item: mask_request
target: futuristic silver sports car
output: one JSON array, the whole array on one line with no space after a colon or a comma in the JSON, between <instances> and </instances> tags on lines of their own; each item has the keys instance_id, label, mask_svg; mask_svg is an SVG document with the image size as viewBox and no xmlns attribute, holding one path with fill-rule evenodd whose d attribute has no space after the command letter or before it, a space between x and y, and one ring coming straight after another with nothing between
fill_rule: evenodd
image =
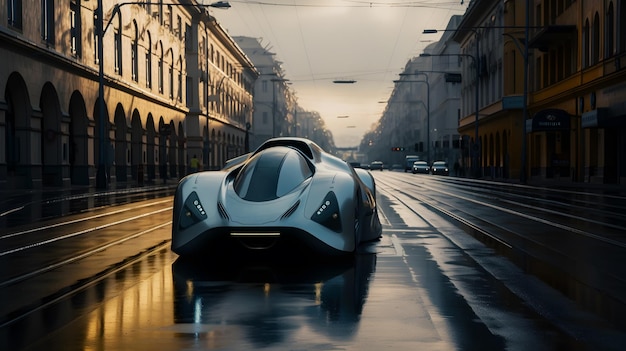
<instances>
[{"instance_id":1,"label":"futuristic silver sports car","mask_svg":"<svg viewBox=\"0 0 626 351\"><path fill-rule=\"evenodd\" d=\"M232 160L222 170L194 173L182 179L178 185L174 201L172 232L172 251L182 256L187 256L230 249L240 249L269 252L280 250L294 251L299 250L330 255L337 255L355 252L360 243L378 239L382 233L376 205L375 180L367 170L354 168L348 163L325 152L312 141L301 138L275 138L267 141L255 151Z\"/></svg>"}]
</instances>

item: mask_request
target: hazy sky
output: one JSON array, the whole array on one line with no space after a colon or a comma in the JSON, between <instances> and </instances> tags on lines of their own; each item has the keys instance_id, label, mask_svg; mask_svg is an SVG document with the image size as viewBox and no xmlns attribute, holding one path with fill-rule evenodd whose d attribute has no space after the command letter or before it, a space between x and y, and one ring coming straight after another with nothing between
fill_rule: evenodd
<instances>
[{"instance_id":1,"label":"hazy sky","mask_svg":"<svg viewBox=\"0 0 626 351\"><path fill-rule=\"evenodd\" d=\"M332 131L336 145L342 147L358 145L362 137L381 116L385 106L381 101L387 101L393 88L393 82L411 58L419 55L427 45L439 39L440 35L425 35L421 32L427 28L440 29L445 28L451 16L464 13L467 6L460 1L434 0L427 1L391 0L368 1L350 0L228 0L232 7L226 10L212 9L212 13L231 36L245 36L259 38L262 44L276 54L275 58L283 63L286 78L292 83L291 87L297 96L299 105L306 110L319 112L328 128ZM333 84L336 79L355 80L355 84ZM214 1L204 0L205 5Z\"/></svg>"}]
</instances>

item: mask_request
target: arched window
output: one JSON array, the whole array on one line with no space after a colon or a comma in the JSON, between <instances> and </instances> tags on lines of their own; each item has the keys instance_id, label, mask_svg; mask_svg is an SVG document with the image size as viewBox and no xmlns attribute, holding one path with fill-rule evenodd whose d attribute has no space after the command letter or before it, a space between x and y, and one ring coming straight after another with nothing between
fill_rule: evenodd
<instances>
[{"instance_id":1,"label":"arched window","mask_svg":"<svg viewBox=\"0 0 626 351\"><path fill-rule=\"evenodd\" d=\"M597 11L594 16L592 35L591 44L591 65L594 65L598 63L600 58L600 17Z\"/></svg>"},{"instance_id":2,"label":"arched window","mask_svg":"<svg viewBox=\"0 0 626 351\"><path fill-rule=\"evenodd\" d=\"M82 53L82 49L81 45L82 41L82 28L81 9L80 0L70 0L70 50L72 55L76 57L81 57ZM10 0L10 2L14 2L16 0Z\"/></svg>"},{"instance_id":3,"label":"arched window","mask_svg":"<svg viewBox=\"0 0 626 351\"><path fill-rule=\"evenodd\" d=\"M162 94L163 92L164 76L163 49L162 42L159 42L158 51L158 92Z\"/></svg>"},{"instance_id":4,"label":"arched window","mask_svg":"<svg viewBox=\"0 0 626 351\"><path fill-rule=\"evenodd\" d=\"M174 59L172 49L171 51L170 49L169 54L168 76L169 92L169 98L173 100L174 90L174 76L173 69Z\"/></svg>"},{"instance_id":5,"label":"arched window","mask_svg":"<svg viewBox=\"0 0 626 351\"><path fill-rule=\"evenodd\" d=\"M615 52L615 22L613 2L610 2L608 8L606 16L605 25L605 59L613 56Z\"/></svg>"},{"instance_id":6,"label":"arched window","mask_svg":"<svg viewBox=\"0 0 626 351\"><path fill-rule=\"evenodd\" d=\"M182 56L179 56L179 61L178 80L178 87L177 93L179 103L180 102L182 102L183 88L182 90L183 85L183 81L182 77L183 73L183 61Z\"/></svg>"},{"instance_id":7,"label":"arched window","mask_svg":"<svg viewBox=\"0 0 626 351\"><path fill-rule=\"evenodd\" d=\"M49 45L54 46L55 42L55 7L54 0L41 0L41 10L42 8L41 17L41 35L43 40Z\"/></svg>"},{"instance_id":8,"label":"arched window","mask_svg":"<svg viewBox=\"0 0 626 351\"><path fill-rule=\"evenodd\" d=\"M145 57L146 81L146 85L150 90L152 87L152 45L151 36L150 32L147 32L147 44Z\"/></svg>"},{"instance_id":9,"label":"arched window","mask_svg":"<svg viewBox=\"0 0 626 351\"><path fill-rule=\"evenodd\" d=\"M122 56L123 58L122 51L122 25L121 12L118 16L118 22L116 28L114 28L114 65L115 71L118 75L122 75Z\"/></svg>"},{"instance_id":10,"label":"arched window","mask_svg":"<svg viewBox=\"0 0 626 351\"><path fill-rule=\"evenodd\" d=\"M8 20L8 24L14 28L18 29L22 29L23 25L22 16L22 0L8 0L7 3ZM72 1L71 6L76 2Z\"/></svg>"},{"instance_id":11,"label":"arched window","mask_svg":"<svg viewBox=\"0 0 626 351\"><path fill-rule=\"evenodd\" d=\"M618 25L617 38L618 45L617 49L619 53L626 52L626 21L621 20L616 24ZM620 0L618 4L618 18L622 19L626 18L626 0Z\"/></svg>"},{"instance_id":12,"label":"arched window","mask_svg":"<svg viewBox=\"0 0 626 351\"><path fill-rule=\"evenodd\" d=\"M131 42L131 76L133 81L138 82L138 32L137 25L136 21L133 21L133 29L134 31Z\"/></svg>"},{"instance_id":13,"label":"arched window","mask_svg":"<svg viewBox=\"0 0 626 351\"><path fill-rule=\"evenodd\" d=\"M582 67L584 68L589 67L589 59L591 55L591 52L589 44L590 35L591 35L589 27L589 19L585 19L585 26L583 29L583 40L582 61Z\"/></svg>"}]
</instances>

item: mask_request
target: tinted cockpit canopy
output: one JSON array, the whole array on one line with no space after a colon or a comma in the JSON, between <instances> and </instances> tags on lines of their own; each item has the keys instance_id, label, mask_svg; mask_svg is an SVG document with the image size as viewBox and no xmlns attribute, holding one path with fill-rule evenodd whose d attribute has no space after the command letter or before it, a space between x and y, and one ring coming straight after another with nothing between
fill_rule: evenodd
<instances>
[{"instance_id":1,"label":"tinted cockpit canopy","mask_svg":"<svg viewBox=\"0 0 626 351\"><path fill-rule=\"evenodd\" d=\"M267 201L276 199L289 193L307 179L313 175L311 166L298 150L288 147L274 147L261 151L250 158L237 176L234 182L234 188L237 194L243 199L256 202Z\"/></svg>"}]
</instances>

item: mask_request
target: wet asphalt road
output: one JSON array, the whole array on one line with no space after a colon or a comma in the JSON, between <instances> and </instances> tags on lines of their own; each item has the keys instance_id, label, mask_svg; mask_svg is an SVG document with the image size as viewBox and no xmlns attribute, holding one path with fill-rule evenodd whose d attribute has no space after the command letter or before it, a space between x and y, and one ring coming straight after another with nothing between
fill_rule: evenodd
<instances>
[{"instance_id":1,"label":"wet asphalt road","mask_svg":"<svg viewBox=\"0 0 626 351\"><path fill-rule=\"evenodd\" d=\"M384 227L382 240L361 247L359 254L352 259L328 262L323 260L286 261L282 260L243 262L234 257L224 257L218 260L186 261L180 259L165 245L103 277L77 292L62 296L46 307L34 311L17 322L0 328L0 349L9 350L364 350L617 350L621 347L600 331L577 330L552 324L544 317L552 306L570 306L553 291L531 277L525 275L492 251L417 203L411 204L412 210L382 195L379 202ZM509 291L502 280L513 280L546 307L541 315ZM492 270L498 269L499 280L495 279ZM580 318L591 318L581 311Z\"/></svg>"}]
</instances>

